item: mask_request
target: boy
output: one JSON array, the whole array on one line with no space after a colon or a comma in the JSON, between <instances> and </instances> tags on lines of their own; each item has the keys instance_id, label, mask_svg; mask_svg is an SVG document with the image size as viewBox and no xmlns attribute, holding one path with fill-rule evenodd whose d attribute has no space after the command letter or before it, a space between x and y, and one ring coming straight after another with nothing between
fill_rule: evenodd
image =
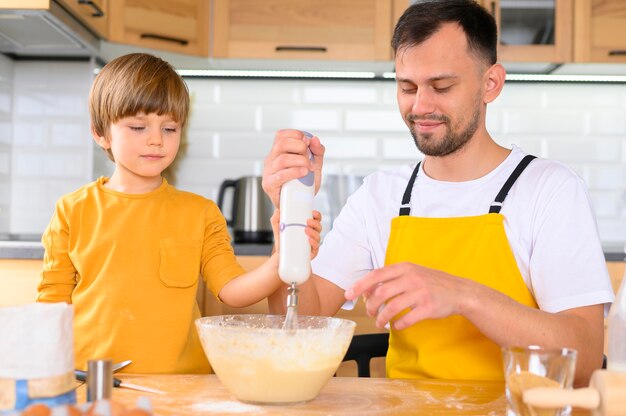
<instances>
[{"instance_id":1,"label":"boy","mask_svg":"<svg viewBox=\"0 0 626 416\"><path fill-rule=\"evenodd\" d=\"M188 114L189 96L185 83L169 64L158 58L147 54L130 54L115 59L105 66L95 79L90 96L91 129L94 138L116 165L111 178L103 177L58 200L53 218L42 237L45 252L38 297L39 302L66 302L74 304L75 354L77 368L85 368L88 359L104 358L134 361L126 370L137 373L206 373L211 370L201 347L194 323L200 314L196 299L198 276L202 275L209 288L222 302L235 307L247 306L267 297L281 285L277 274L278 254L274 253L269 260L256 270L246 273L236 261L224 219L216 205L203 197L175 189L160 175L175 159ZM306 230L314 256L319 246L320 213L314 212ZM272 220L276 232L277 213Z\"/></svg>"}]
</instances>

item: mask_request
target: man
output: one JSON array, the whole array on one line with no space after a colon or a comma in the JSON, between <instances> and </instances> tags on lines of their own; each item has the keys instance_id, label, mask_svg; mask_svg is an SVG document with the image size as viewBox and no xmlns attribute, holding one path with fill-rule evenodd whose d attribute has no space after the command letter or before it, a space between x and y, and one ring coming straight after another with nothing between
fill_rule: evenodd
<instances>
[{"instance_id":1,"label":"man","mask_svg":"<svg viewBox=\"0 0 626 416\"><path fill-rule=\"evenodd\" d=\"M398 106L417 146L425 156L421 163L371 175L347 202L313 263L313 275L300 289L300 313L332 315L346 302L350 303L363 295L369 316L375 316L377 326L391 325L390 346L387 358L387 376L400 378L503 379L500 346L525 345L575 348L578 352L575 384L586 385L593 370L601 367L603 344L603 310L614 299L590 203L583 181L561 163L531 157L518 148L506 149L494 141L485 128L486 105L498 97L505 80L505 69L496 62L497 30L493 18L472 0L420 2L408 8L397 24L392 42L395 57ZM308 142L295 130L280 130L265 165L264 188L277 205L280 185L313 169L320 176L324 149L318 139ZM284 311L285 290L270 296L272 312ZM304 155L307 142L316 159L311 165Z\"/></svg>"}]
</instances>

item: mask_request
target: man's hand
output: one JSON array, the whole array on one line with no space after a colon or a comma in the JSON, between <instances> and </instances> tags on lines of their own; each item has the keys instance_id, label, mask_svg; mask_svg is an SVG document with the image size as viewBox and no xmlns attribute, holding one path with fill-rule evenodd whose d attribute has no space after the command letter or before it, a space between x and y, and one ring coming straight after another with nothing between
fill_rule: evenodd
<instances>
[{"instance_id":1,"label":"man's hand","mask_svg":"<svg viewBox=\"0 0 626 416\"><path fill-rule=\"evenodd\" d=\"M393 328L399 330L404 329L422 320L442 318L461 313L461 303L466 295L466 291L473 282L444 272L428 268L407 262L391 265L372 271L347 290L345 295L347 300L355 300L363 294L368 315L372 317L376 316L376 324L379 328L383 327L402 311L409 310L405 315L393 322Z\"/></svg>"},{"instance_id":2,"label":"man's hand","mask_svg":"<svg viewBox=\"0 0 626 416\"><path fill-rule=\"evenodd\" d=\"M443 318L454 315L464 316L486 336L500 346L531 345L540 345L547 348L572 348L578 351L575 386L587 386L592 372L600 367L602 360L603 336L603 304L574 308L552 313L523 305L501 292L471 280L411 263L399 263L374 270L366 275L345 292L345 299L355 300L363 294L368 315L376 318L376 325L381 328L390 321L396 330L402 330L422 320ZM408 312L395 320L397 315L404 311Z\"/></svg>"},{"instance_id":3,"label":"man's hand","mask_svg":"<svg viewBox=\"0 0 626 416\"><path fill-rule=\"evenodd\" d=\"M274 143L269 154L265 159L262 186L276 208L279 206L279 199L281 186L290 180L300 178L313 171L315 178L315 194L319 189L321 182L321 174L325 149L318 137L307 138L301 130L286 129L276 132ZM313 155L313 163L307 158L307 145Z\"/></svg>"}]
</instances>

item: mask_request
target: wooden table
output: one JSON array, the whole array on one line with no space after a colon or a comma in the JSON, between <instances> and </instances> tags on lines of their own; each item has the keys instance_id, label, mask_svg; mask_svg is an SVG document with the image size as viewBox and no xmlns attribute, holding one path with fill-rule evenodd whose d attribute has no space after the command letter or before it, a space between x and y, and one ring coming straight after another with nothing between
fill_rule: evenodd
<instances>
[{"instance_id":1,"label":"wooden table","mask_svg":"<svg viewBox=\"0 0 626 416\"><path fill-rule=\"evenodd\" d=\"M226 415L230 414L247 415L350 415L471 415L494 416L507 414L503 382L479 382L420 380L397 380L378 378L335 377L329 381L317 398L309 402L295 405L275 406L247 404L237 401L222 385L216 375L117 375L127 382L166 391L166 395L151 394L123 388L114 388L113 399L133 408L139 396L149 396L156 415ZM85 401L85 386L78 389L78 403Z\"/></svg>"},{"instance_id":2,"label":"wooden table","mask_svg":"<svg viewBox=\"0 0 626 416\"><path fill-rule=\"evenodd\" d=\"M506 401L503 382L420 380L406 380L375 378L333 377L314 400L301 404L278 406L248 404L237 401L223 386L215 375L115 375L127 382L165 391L165 396L116 387L113 391L113 399L133 408L139 396L149 397L156 415L227 415L231 414L246 415L360 415L397 415L468 415L497 416L506 414ZM85 403L85 385L77 390L78 403ZM590 415L587 411L574 410L573 415Z\"/></svg>"}]
</instances>

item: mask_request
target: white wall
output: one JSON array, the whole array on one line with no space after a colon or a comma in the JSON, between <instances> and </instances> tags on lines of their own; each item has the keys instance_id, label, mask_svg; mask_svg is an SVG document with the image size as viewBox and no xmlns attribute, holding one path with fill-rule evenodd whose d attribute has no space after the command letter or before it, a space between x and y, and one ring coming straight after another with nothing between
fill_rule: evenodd
<instances>
[{"instance_id":1,"label":"white wall","mask_svg":"<svg viewBox=\"0 0 626 416\"><path fill-rule=\"evenodd\" d=\"M87 62L57 62L15 61L13 65L14 72L13 81L12 122L13 132L11 158L11 179L9 232L13 234L41 234L49 221L57 198L90 181L92 177L92 142L89 135L88 94L93 77L92 65Z\"/></svg>"},{"instance_id":2,"label":"white wall","mask_svg":"<svg viewBox=\"0 0 626 416\"><path fill-rule=\"evenodd\" d=\"M178 187L216 199L218 186L224 179L261 174L264 159L272 144L275 130L282 128L299 128L316 133L327 147L325 173L362 176L378 169L421 159L397 110L395 99L395 84L391 81L340 81L187 79L192 97L192 113L187 134L188 146L177 171ZM10 233L41 233L49 220L56 198L111 170L111 164L98 152L94 155L88 124L87 97L93 75L89 63L13 62L0 58L0 234L6 214L4 207L10 202ZM576 170L589 185L602 239L606 243L623 243L626 239L626 85L576 84L508 83L499 99L489 107L487 124L492 135L505 146L515 143L530 153L563 161ZM6 150L11 144L11 129L16 131L12 144L10 168L12 190L7 201L6 182L7 173ZM13 89L12 110L6 111L6 102ZM5 82L13 66L14 82Z\"/></svg>"},{"instance_id":3,"label":"white wall","mask_svg":"<svg viewBox=\"0 0 626 416\"><path fill-rule=\"evenodd\" d=\"M7 233L9 229L10 214L11 176L11 144L13 140L12 112L11 108L13 88L13 61L0 54L0 233Z\"/></svg>"},{"instance_id":4,"label":"white wall","mask_svg":"<svg viewBox=\"0 0 626 416\"><path fill-rule=\"evenodd\" d=\"M0 233L7 233L9 229L10 215L10 173L11 146L13 137L12 114L13 69L13 61L0 54Z\"/></svg>"},{"instance_id":5,"label":"white wall","mask_svg":"<svg viewBox=\"0 0 626 416\"><path fill-rule=\"evenodd\" d=\"M393 165L412 162L421 158L397 110L394 81L323 81L225 80L187 79L193 99L192 115L188 131L188 150L180 165L178 186L214 198L222 179L262 173L263 160L271 146L275 130L282 128L299 128L316 133L327 147L325 166L326 173L362 175ZM626 85L519 83L507 83L502 94L488 109L488 129L497 141L508 146L513 143L538 156L561 160L579 173L587 182L596 212L601 236L605 243L623 243L626 239Z\"/></svg>"}]
</instances>

